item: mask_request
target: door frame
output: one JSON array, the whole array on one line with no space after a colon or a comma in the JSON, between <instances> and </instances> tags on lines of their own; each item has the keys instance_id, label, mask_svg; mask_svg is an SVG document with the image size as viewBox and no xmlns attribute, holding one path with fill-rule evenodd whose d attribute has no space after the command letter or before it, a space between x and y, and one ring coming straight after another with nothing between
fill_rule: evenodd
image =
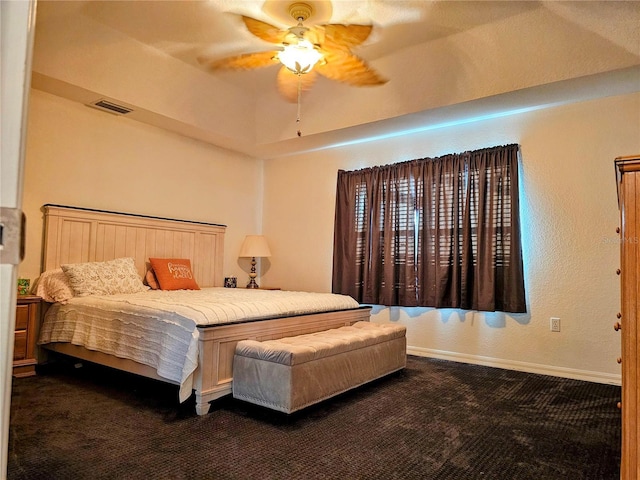
<instances>
[{"instance_id":1,"label":"door frame","mask_svg":"<svg viewBox=\"0 0 640 480\"><path fill-rule=\"evenodd\" d=\"M2 106L0 166L0 208L21 215L24 165L26 142L27 119L37 0L4 1L0 0L0 73L1 77L0 100ZM0 393L0 478L6 478L8 465L8 445L15 323L17 289L16 285L19 256L17 260L7 260L8 255L4 254L1 259L10 263L0 263L0 353ZM8 236L15 235L16 231L8 232L8 228L3 228L5 243ZM25 233L17 230L18 238Z\"/></svg>"}]
</instances>

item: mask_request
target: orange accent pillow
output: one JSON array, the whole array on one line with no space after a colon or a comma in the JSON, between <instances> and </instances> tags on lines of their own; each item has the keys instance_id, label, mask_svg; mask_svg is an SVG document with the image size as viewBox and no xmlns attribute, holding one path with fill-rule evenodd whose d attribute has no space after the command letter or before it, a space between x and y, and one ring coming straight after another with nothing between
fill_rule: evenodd
<instances>
[{"instance_id":1,"label":"orange accent pillow","mask_svg":"<svg viewBox=\"0 0 640 480\"><path fill-rule=\"evenodd\" d=\"M199 290L200 288L195 280L192 272L190 259L161 258L150 258L149 260L161 290L179 290L184 289Z\"/></svg>"}]
</instances>

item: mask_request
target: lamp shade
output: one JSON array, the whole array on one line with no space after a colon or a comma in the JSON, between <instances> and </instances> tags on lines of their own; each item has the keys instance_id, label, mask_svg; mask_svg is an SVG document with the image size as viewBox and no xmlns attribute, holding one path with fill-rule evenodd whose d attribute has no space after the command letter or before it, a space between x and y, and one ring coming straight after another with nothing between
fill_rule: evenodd
<instances>
[{"instance_id":1,"label":"lamp shade","mask_svg":"<svg viewBox=\"0 0 640 480\"><path fill-rule=\"evenodd\" d=\"M270 257L271 253L265 237L261 235L247 235L242 245L240 250L239 257Z\"/></svg>"}]
</instances>

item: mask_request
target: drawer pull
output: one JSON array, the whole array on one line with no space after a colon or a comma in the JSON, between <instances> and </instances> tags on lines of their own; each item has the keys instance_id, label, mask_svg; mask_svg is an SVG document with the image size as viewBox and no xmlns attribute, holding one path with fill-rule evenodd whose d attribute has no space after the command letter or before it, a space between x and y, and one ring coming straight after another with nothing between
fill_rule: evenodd
<instances>
[{"instance_id":1,"label":"drawer pull","mask_svg":"<svg viewBox=\"0 0 640 480\"><path fill-rule=\"evenodd\" d=\"M617 269L616 272L617 275L620 275L621 274L621 270L619 269Z\"/></svg>"},{"instance_id":2,"label":"drawer pull","mask_svg":"<svg viewBox=\"0 0 640 480\"><path fill-rule=\"evenodd\" d=\"M616 360L618 364L621 364L622 362L622 358L620 357L619 356Z\"/></svg>"},{"instance_id":3,"label":"drawer pull","mask_svg":"<svg viewBox=\"0 0 640 480\"><path fill-rule=\"evenodd\" d=\"M622 316L621 312L618 312L616 316L617 316L617 317L619 320Z\"/></svg>"},{"instance_id":4,"label":"drawer pull","mask_svg":"<svg viewBox=\"0 0 640 480\"><path fill-rule=\"evenodd\" d=\"M617 402L616 406L617 406L618 409L622 409L622 402Z\"/></svg>"},{"instance_id":5,"label":"drawer pull","mask_svg":"<svg viewBox=\"0 0 640 480\"><path fill-rule=\"evenodd\" d=\"M616 233L618 233L619 235L620 231L620 227L617 227L616 229Z\"/></svg>"},{"instance_id":6,"label":"drawer pull","mask_svg":"<svg viewBox=\"0 0 640 480\"><path fill-rule=\"evenodd\" d=\"M613 327L615 331L617 331L621 329L622 327L620 322L616 322Z\"/></svg>"}]
</instances>

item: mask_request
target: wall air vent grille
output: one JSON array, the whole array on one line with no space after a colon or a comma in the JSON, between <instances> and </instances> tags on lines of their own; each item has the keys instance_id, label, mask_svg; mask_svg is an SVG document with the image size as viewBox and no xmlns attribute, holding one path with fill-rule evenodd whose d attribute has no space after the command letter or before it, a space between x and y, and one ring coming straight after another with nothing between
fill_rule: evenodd
<instances>
[{"instance_id":1,"label":"wall air vent grille","mask_svg":"<svg viewBox=\"0 0 640 480\"><path fill-rule=\"evenodd\" d=\"M113 114L120 115L124 115L129 113L133 111L133 110L127 107L120 105L114 103L103 99L102 99L87 105Z\"/></svg>"}]
</instances>

